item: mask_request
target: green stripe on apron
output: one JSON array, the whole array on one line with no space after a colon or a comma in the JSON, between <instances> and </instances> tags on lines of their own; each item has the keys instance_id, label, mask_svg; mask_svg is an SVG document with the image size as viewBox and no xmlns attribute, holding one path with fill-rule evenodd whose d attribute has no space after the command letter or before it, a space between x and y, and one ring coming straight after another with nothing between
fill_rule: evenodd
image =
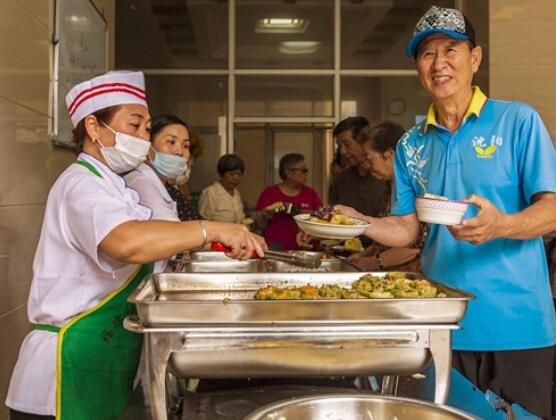
<instances>
[{"instance_id":1,"label":"green stripe on apron","mask_svg":"<svg viewBox=\"0 0 556 420\"><path fill-rule=\"evenodd\" d=\"M125 409L133 393L133 383L138 367L142 343L142 335L127 331L123 326L123 320L129 315L135 314L135 306L127 301L128 297L141 281L153 272L153 263L140 266L126 281L107 296L96 306L75 317L61 328L58 334L56 389L56 420L85 420L116 419ZM83 161L76 161L98 176L103 177L90 163Z\"/></svg>"},{"instance_id":2,"label":"green stripe on apron","mask_svg":"<svg viewBox=\"0 0 556 420\"><path fill-rule=\"evenodd\" d=\"M61 330L61 327L56 326L47 324L36 324L34 328L35 330L39 330L57 333Z\"/></svg>"}]
</instances>

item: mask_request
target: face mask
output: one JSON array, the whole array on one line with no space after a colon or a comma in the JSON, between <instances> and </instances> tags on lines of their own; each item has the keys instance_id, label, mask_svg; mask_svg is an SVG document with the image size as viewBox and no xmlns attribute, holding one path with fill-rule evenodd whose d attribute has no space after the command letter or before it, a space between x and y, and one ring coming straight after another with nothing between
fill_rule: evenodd
<instances>
[{"instance_id":1,"label":"face mask","mask_svg":"<svg viewBox=\"0 0 556 420\"><path fill-rule=\"evenodd\" d=\"M165 153L160 152L156 152L155 158L151 162L151 163L158 173L163 176L170 179L175 179L186 172L188 168L188 163L186 159L181 156Z\"/></svg>"},{"instance_id":2,"label":"face mask","mask_svg":"<svg viewBox=\"0 0 556 420\"><path fill-rule=\"evenodd\" d=\"M99 141L100 145L102 146L100 150L109 168L117 173L121 173L130 171L138 167L146 159L148 151L150 147L150 142L131 135L115 131L110 127L103 123L106 127L115 134L115 145L111 147L106 147Z\"/></svg>"},{"instance_id":3,"label":"face mask","mask_svg":"<svg viewBox=\"0 0 556 420\"><path fill-rule=\"evenodd\" d=\"M180 185L184 184L189 180L191 173L191 169L188 164L185 172L176 177L175 181L176 185Z\"/></svg>"}]
</instances>

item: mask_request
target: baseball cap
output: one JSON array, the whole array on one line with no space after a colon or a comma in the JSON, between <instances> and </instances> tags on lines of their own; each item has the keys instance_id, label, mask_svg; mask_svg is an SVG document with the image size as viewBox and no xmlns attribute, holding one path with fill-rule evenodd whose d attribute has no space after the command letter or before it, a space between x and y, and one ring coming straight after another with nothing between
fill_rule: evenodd
<instances>
[{"instance_id":1,"label":"baseball cap","mask_svg":"<svg viewBox=\"0 0 556 420\"><path fill-rule=\"evenodd\" d=\"M419 44L428 36L439 33L444 34L452 38L460 40L470 40L475 47L475 33L473 28L466 16L460 11L456 9L432 6L420 19L417 23L412 37L407 44L406 51L407 56L411 57L415 57L416 51Z\"/></svg>"}]
</instances>

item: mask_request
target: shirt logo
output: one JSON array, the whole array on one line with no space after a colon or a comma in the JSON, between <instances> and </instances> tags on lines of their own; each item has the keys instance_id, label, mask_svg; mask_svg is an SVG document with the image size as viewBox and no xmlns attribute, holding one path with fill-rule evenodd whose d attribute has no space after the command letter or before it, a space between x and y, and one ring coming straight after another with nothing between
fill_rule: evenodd
<instances>
[{"instance_id":1,"label":"shirt logo","mask_svg":"<svg viewBox=\"0 0 556 420\"><path fill-rule=\"evenodd\" d=\"M486 140L483 136L475 136L472 141L472 145L476 153L476 158L491 158L498 148L502 146L503 142L502 136L492 135L488 144Z\"/></svg>"},{"instance_id":2,"label":"shirt logo","mask_svg":"<svg viewBox=\"0 0 556 420\"><path fill-rule=\"evenodd\" d=\"M427 185L428 181L425 176L425 168L428 162L429 161L422 156L424 145L413 146L409 141L411 134L415 129L420 130L420 128L416 128L417 126L411 129L403 135L400 141L406 156L406 167L409 173L416 183L421 187L423 194L427 193Z\"/></svg>"}]
</instances>

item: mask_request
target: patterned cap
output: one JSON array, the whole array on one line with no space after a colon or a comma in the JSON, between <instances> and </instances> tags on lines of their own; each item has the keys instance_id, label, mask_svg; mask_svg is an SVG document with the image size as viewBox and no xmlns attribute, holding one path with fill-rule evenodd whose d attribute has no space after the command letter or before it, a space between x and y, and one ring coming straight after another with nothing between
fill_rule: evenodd
<instances>
[{"instance_id":1,"label":"patterned cap","mask_svg":"<svg viewBox=\"0 0 556 420\"><path fill-rule=\"evenodd\" d=\"M85 117L99 110L112 106L128 104L138 104L147 107L144 77L143 72L119 71L112 71L78 84L72 88L66 96L66 104L70 118L74 127Z\"/></svg>"},{"instance_id":2,"label":"patterned cap","mask_svg":"<svg viewBox=\"0 0 556 420\"><path fill-rule=\"evenodd\" d=\"M418 22L412 37L408 43L406 49L406 54L410 57L415 57L416 51L419 44L427 37L433 34L440 33L459 40L470 40L475 47L475 34L472 26L464 14L460 11L455 9L432 6L421 18Z\"/></svg>"}]
</instances>

